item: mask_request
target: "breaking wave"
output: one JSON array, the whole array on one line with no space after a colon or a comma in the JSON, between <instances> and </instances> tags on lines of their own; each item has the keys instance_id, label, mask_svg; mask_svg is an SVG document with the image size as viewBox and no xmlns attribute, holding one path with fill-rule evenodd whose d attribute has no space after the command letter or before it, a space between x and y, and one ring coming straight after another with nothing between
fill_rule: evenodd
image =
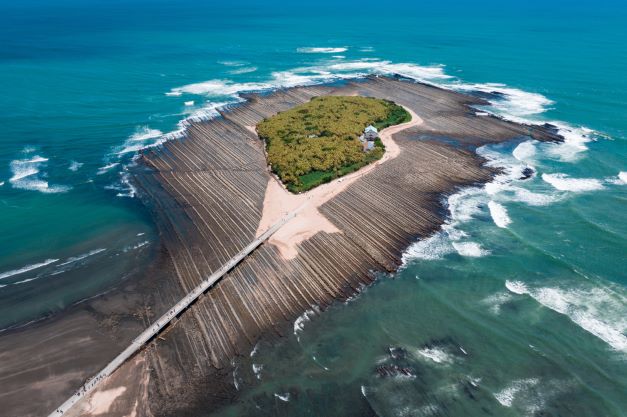
<instances>
[{"instance_id":1,"label":"breaking wave","mask_svg":"<svg viewBox=\"0 0 627 417\"><path fill-rule=\"evenodd\" d=\"M243 67L231 70L228 72L231 74L237 75L238 74L244 74L253 72L257 71L258 68L253 66L249 67Z\"/></svg>"},{"instance_id":2,"label":"breaking wave","mask_svg":"<svg viewBox=\"0 0 627 417\"><path fill-rule=\"evenodd\" d=\"M482 248L481 245L475 242L459 242L453 241L452 244L455 249L459 255L467 257L481 257L490 254L490 251Z\"/></svg>"},{"instance_id":3,"label":"breaking wave","mask_svg":"<svg viewBox=\"0 0 627 417\"><path fill-rule=\"evenodd\" d=\"M494 396L501 405L505 407L512 407L514 402L520 394L531 389L539 384L539 379L535 378L531 378L525 379L516 380L512 382L502 390L494 394Z\"/></svg>"},{"instance_id":4,"label":"breaking wave","mask_svg":"<svg viewBox=\"0 0 627 417\"><path fill-rule=\"evenodd\" d=\"M302 53L340 53L345 52L349 49L346 47L299 47L301 48L297 48L297 52Z\"/></svg>"},{"instance_id":5,"label":"breaking wave","mask_svg":"<svg viewBox=\"0 0 627 417\"><path fill-rule=\"evenodd\" d=\"M105 248L99 248L77 256L67 258L64 262L59 264L59 266L64 266L80 261L84 259L102 252L106 250Z\"/></svg>"},{"instance_id":6,"label":"breaking wave","mask_svg":"<svg viewBox=\"0 0 627 417\"><path fill-rule=\"evenodd\" d=\"M454 362L454 358L452 356L442 349L436 347L434 348L425 348L417 350L417 354L438 364L449 364Z\"/></svg>"},{"instance_id":7,"label":"breaking wave","mask_svg":"<svg viewBox=\"0 0 627 417\"><path fill-rule=\"evenodd\" d=\"M489 210L494 222L498 227L502 228L506 228L512 222L504 206L494 201L490 201L488 204Z\"/></svg>"},{"instance_id":8,"label":"breaking wave","mask_svg":"<svg viewBox=\"0 0 627 417\"><path fill-rule=\"evenodd\" d=\"M14 188L26 190L37 191L44 193L60 193L69 191L72 187L61 185L52 185L44 178L48 175L43 171L47 166L48 158L37 155L29 158L14 160L10 162L10 168L13 176L8 180ZM34 152L31 149L25 149L24 153Z\"/></svg>"},{"instance_id":9,"label":"breaking wave","mask_svg":"<svg viewBox=\"0 0 627 417\"><path fill-rule=\"evenodd\" d=\"M152 129L147 126L142 127L137 129L135 133L130 136L130 140L138 141L142 141L159 137L163 135L161 131L157 129Z\"/></svg>"},{"instance_id":10,"label":"breaking wave","mask_svg":"<svg viewBox=\"0 0 627 417\"><path fill-rule=\"evenodd\" d=\"M112 169L119 165L119 162L113 162L115 163L110 163L106 165L99 168L96 174L97 175L102 175L108 172Z\"/></svg>"},{"instance_id":11,"label":"breaking wave","mask_svg":"<svg viewBox=\"0 0 627 417\"><path fill-rule=\"evenodd\" d=\"M582 284L573 287L572 283L565 285L556 285L548 287L533 287L519 281L506 281L505 285L508 290L515 294L522 295L528 295L542 305L560 314L567 316L570 320L583 329L602 340L617 351L627 352L627 337L625 333L627 329L627 298L621 289L612 290L607 288L594 287Z\"/></svg>"},{"instance_id":12,"label":"breaking wave","mask_svg":"<svg viewBox=\"0 0 627 417\"><path fill-rule=\"evenodd\" d=\"M565 174L560 173L550 174L544 173L542 176L543 181L547 182L556 189L562 191L579 192L592 191L605 188L600 180L591 178L572 178Z\"/></svg>"},{"instance_id":13,"label":"breaking wave","mask_svg":"<svg viewBox=\"0 0 627 417\"><path fill-rule=\"evenodd\" d=\"M280 400L284 402L288 402L290 398L290 394L288 393L282 394L274 393L274 397L275 397Z\"/></svg>"},{"instance_id":14,"label":"breaking wave","mask_svg":"<svg viewBox=\"0 0 627 417\"><path fill-rule=\"evenodd\" d=\"M318 312L318 308L316 306L312 306L312 308L306 311L296 319L293 325L293 332L295 336L299 337L299 333L303 331L305 326L305 323L311 320L311 317L315 316Z\"/></svg>"},{"instance_id":15,"label":"breaking wave","mask_svg":"<svg viewBox=\"0 0 627 417\"><path fill-rule=\"evenodd\" d=\"M16 269L0 273L0 280L16 275L17 275L37 269L48 265L56 262L60 259L48 259L44 261L39 263L29 265Z\"/></svg>"}]
</instances>

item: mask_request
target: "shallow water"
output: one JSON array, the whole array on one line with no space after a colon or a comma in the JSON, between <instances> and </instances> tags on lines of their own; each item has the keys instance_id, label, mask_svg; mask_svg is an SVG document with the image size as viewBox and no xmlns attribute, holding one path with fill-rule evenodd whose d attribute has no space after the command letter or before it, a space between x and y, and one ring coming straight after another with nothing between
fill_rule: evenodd
<instances>
[{"instance_id":1,"label":"shallow water","mask_svg":"<svg viewBox=\"0 0 627 417\"><path fill-rule=\"evenodd\" d=\"M517 120L555 123L566 137L566 144L542 144L524 140L478 151L505 172L488 186L464 190L449 198L450 219L439 234L408 249L404 268L391 279L384 277L356 299L300 322L302 330L278 343L260 345L252 358L238 364L241 394L235 406L222 410L221 414L344 415L534 415L625 415L627 382L627 276L625 272L627 176L627 53L626 7L618 2L533 2L523 5L465 2L418 6L405 1L385 9L371 3L281 5L277 3L222 5L170 2L46 2L29 0L18 4L0 3L0 267L0 328L26 322L107 290L153 258L158 243L153 224L123 178L136 150L179 136L186 120L213 117L216 105L237 102L239 92L331 80L367 73L396 73L463 91L480 91L494 103L484 110ZM380 365L411 369L413 376L377 376ZM520 181L524 168L533 168L533 177ZM393 359L388 348L400 347Z\"/></svg>"}]
</instances>

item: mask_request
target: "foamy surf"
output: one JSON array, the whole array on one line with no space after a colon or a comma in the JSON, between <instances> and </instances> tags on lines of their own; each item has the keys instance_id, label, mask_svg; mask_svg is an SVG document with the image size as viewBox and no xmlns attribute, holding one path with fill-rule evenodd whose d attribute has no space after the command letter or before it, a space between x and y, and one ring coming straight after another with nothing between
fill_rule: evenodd
<instances>
[{"instance_id":1,"label":"foamy surf","mask_svg":"<svg viewBox=\"0 0 627 417\"><path fill-rule=\"evenodd\" d=\"M625 333L627 329L627 298L619 288L614 291L605 288L593 287L588 284L581 284L575 287L570 282L567 289L559 286L530 288L524 283L519 281L506 281L505 285L508 290L519 295L528 295L543 306L566 316L574 323L591 334L602 340L615 350L627 353L627 337Z\"/></svg>"},{"instance_id":2,"label":"foamy surf","mask_svg":"<svg viewBox=\"0 0 627 417\"><path fill-rule=\"evenodd\" d=\"M346 47L299 47L298 49L297 47L297 52L302 53L322 53L326 54L333 53L340 53L345 52L349 49Z\"/></svg>"},{"instance_id":3,"label":"foamy surf","mask_svg":"<svg viewBox=\"0 0 627 417\"><path fill-rule=\"evenodd\" d=\"M439 364L449 364L454 362L453 357L446 352L442 349L438 348L425 348L417 350L417 353L422 357L428 359L433 362Z\"/></svg>"},{"instance_id":4,"label":"foamy surf","mask_svg":"<svg viewBox=\"0 0 627 417\"><path fill-rule=\"evenodd\" d=\"M492 219L497 226L501 228L506 228L512 222L504 206L494 201L489 201L488 205Z\"/></svg>"},{"instance_id":5,"label":"foamy surf","mask_svg":"<svg viewBox=\"0 0 627 417\"><path fill-rule=\"evenodd\" d=\"M503 406L508 408L512 406L517 398L522 392L527 391L532 388L539 384L539 378L529 378L527 379L521 379L513 381L504 388L498 392L493 394L496 400Z\"/></svg>"},{"instance_id":6,"label":"foamy surf","mask_svg":"<svg viewBox=\"0 0 627 417\"><path fill-rule=\"evenodd\" d=\"M253 362L252 367L252 369L255 376L259 381L261 378L261 373L263 369L263 365L261 364L254 364Z\"/></svg>"},{"instance_id":7,"label":"foamy surf","mask_svg":"<svg viewBox=\"0 0 627 417\"><path fill-rule=\"evenodd\" d=\"M119 165L119 162L114 162L101 167L97 170L96 175L102 175L108 172L112 169Z\"/></svg>"},{"instance_id":8,"label":"foamy surf","mask_svg":"<svg viewBox=\"0 0 627 417\"><path fill-rule=\"evenodd\" d=\"M79 170L84 164L76 161L71 161L69 167L68 165L68 170L75 172Z\"/></svg>"},{"instance_id":9,"label":"foamy surf","mask_svg":"<svg viewBox=\"0 0 627 417\"><path fill-rule=\"evenodd\" d=\"M605 181L611 184L618 185L627 185L627 172L625 172L621 171L616 177L605 178L607 179ZM2 185L1 182L0 185Z\"/></svg>"},{"instance_id":10,"label":"foamy surf","mask_svg":"<svg viewBox=\"0 0 627 417\"><path fill-rule=\"evenodd\" d=\"M44 193L61 193L69 191L72 187L61 185L51 185L44 179L47 175L43 170L47 167L48 158L37 155L30 158L14 160L10 162L10 168L12 172L12 176L9 180L13 188L25 190L36 191ZM25 150L24 153L28 153L33 152L30 150Z\"/></svg>"},{"instance_id":11,"label":"foamy surf","mask_svg":"<svg viewBox=\"0 0 627 417\"><path fill-rule=\"evenodd\" d=\"M452 242L453 246L459 255L467 257L480 257L485 256L490 254L490 251L482 248L481 245L475 242Z\"/></svg>"},{"instance_id":12,"label":"foamy surf","mask_svg":"<svg viewBox=\"0 0 627 417\"><path fill-rule=\"evenodd\" d=\"M59 264L59 266L65 266L85 259L89 257L105 251L107 249L105 248L99 248L77 256L67 258L64 262Z\"/></svg>"},{"instance_id":13,"label":"foamy surf","mask_svg":"<svg viewBox=\"0 0 627 417\"><path fill-rule=\"evenodd\" d=\"M243 67L235 69L229 71L230 74L236 75L250 73L254 72L258 70L258 68L253 66L249 66L251 67Z\"/></svg>"},{"instance_id":14,"label":"foamy surf","mask_svg":"<svg viewBox=\"0 0 627 417\"><path fill-rule=\"evenodd\" d=\"M318 312L318 308L316 306L312 306L312 309L307 310L302 314L294 321L293 328L293 332L295 336L299 337L299 333L303 331L305 326L305 323L311 320L311 316L312 318Z\"/></svg>"},{"instance_id":15,"label":"foamy surf","mask_svg":"<svg viewBox=\"0 0 627 417\"><path fill-rule=\"evenodd\" d=\"M290 394L288 393L281 394L277 393L274 393L274 397L284 402L289 402L290 396Z\"/></svg>"},{"instance_id":16,"label":"foamy surf","mask_svg":"<svg viewBox=\"0 0 627 417\"><path fill-rule=\"evenodd\" d=\"M526 141L519 144L514 150L512 154L516 159L522 162L528 162L536 153L536 149L534 141Z\"/></svg>"},{"instance_id":17,"label":"foamy surf","mask_svg":"<svg viewBox=\"0 0 627 417\"><path fill-rule=\"evenodd\" d=\"M145 140L157 138L163 135L163 132L157 129L153 129L146 126L144 126L137 129L129 138L130 140L137 141L145 141ZM193 106L193 101L192 104Z\"/></svg>"},{"instance_id":18,"label":"foamy surf","mask_svg":"<svg viewBox=\"0 0 627 417\"><path fill-rule=\"evenodd\" d=\"M39 263L29 265L16 269L0 273L0 280L6 278L24 273L43 267L58 261L58 259L48 259L44 261Z\"/></svg>"},{"instance_id":19,"label":"foamy surf","mask_svg":"<svg viewBox=\"0 0 627 417\"><path fill-rule=\"evenodd\" d=\"M541 94L529 92L515 88L499 83L487 83L483 84L475 83L466 83L459 81L451 86L458 91L467 92L478 91L494 95L494 98L490 100L490 104L489 108L490 112L507 119L518 122L528 122L527 117L543 113L548 110L550 105L554 104L554 102Z\"/></svg>"},{"instance_id":20,"label":"foamy surf","mask_svg":"<svg viewBox=\"0 0 627 417\"><path fill-rule=\"evenodd\" d=\"M600 180L592 178L571 178L566 174L560 173L550 174L544 173L542 176L543 181L547 182L556 189L561 191L580 192L599 190L604 188L602 183Z\"/></svg>"}]
</instances>

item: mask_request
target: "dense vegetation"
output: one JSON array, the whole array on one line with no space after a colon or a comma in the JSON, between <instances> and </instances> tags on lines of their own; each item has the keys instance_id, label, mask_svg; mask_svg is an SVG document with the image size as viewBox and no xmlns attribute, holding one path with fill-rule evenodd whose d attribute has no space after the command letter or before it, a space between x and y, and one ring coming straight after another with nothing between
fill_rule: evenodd
<instances>
[{"instance_id":1,"label":"dense vegetation","mask_svg":"<svg viewBox=\"0 0 627 417\"><path fill-rule=\"evenodd\" d=\"M278 114L259 123L256 128L259 136L265 141L269 162L273 170L292 192L305 191L357 170L373 161L381 158L384 152L384 146L378 138L375 142L375 148L368 152L364 152L358 138L369 123L380 129L411 120L411 116L401 107L392 102L380 99L355 96L325 96L314 98L309 102Z\"/></svg>"}]
</instances>

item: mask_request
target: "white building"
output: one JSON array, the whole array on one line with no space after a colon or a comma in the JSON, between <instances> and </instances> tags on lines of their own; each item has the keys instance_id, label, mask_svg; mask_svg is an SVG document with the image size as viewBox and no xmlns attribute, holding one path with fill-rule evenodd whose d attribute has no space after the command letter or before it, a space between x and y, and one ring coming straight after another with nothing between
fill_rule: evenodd
<instances>
[{"instance_id":1,"label":"white building","mask_svg":"<svg viewBox=\"0 0 627 417\"><path fill-rule=\"evenodd\" d=\"M374 141L375 138L378 137L378 130L374 126L370 125L364 129L364 138L369 141Z\"/></svg>"},{"instance_id":2,"label":"white building","mask_svg":"<svg viewBox=\"0 0 627 417\"><path fill-rule=\"evenodd\" d=\"M364 129L364 133L358 138L363 145L363 150L366 151L373 150L375 142L374 141L378 136L378 130L374 126L370 125Z\"/></svg>"}]
</instances>

